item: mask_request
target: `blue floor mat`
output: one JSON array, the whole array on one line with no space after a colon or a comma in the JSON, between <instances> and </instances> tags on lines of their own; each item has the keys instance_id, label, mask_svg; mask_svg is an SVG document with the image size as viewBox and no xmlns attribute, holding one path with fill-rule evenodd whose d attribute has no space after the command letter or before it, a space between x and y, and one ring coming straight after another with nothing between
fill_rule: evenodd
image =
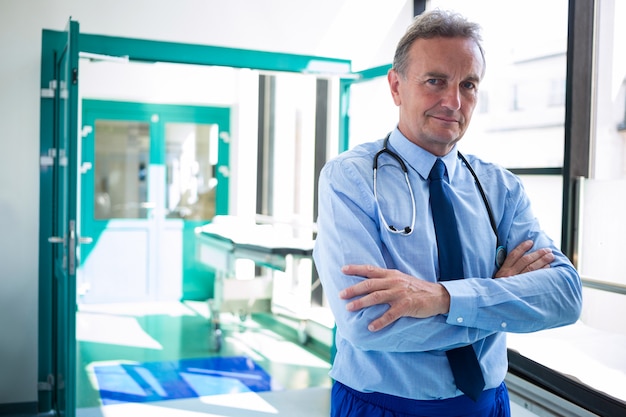
<instances>
[{"instance_id":1,"label":"blue floor mat","mask_svg":"<svg viewBox=\"0 0 626 417\"><path fill-rule=\"evenodd\" d=\"M107 366L96 366L94 369L102 402L105 405L127 402L146 402L245 392L258 392L271 390L271 378L262 368L247 357L211 357L209 358L187 359L173 361L153 362L134 364L122 364Z\"/></svg>"}]
</instances>

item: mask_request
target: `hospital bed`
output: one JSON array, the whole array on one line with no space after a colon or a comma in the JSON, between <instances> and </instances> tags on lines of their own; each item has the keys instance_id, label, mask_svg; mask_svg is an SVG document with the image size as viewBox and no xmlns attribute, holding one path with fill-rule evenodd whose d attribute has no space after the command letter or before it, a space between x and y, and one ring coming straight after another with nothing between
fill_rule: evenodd
<instances>
[{"instance_id":1,"label":"hospital bed","mask_svg":"<svg viewBox=\"0 0 626 417\"><path fill-rule=\"evenodd\" d=\"M215 271L214 292L213 298L208 300L212 332L213 350L221 350L222 339L220 313L231 313L239 316L242 322L250 313L265 312L286 315L299 321L298 338L302 344L307 341L306 326L311 306L311 292L314 286L311 282L313 239L296 239L270 224L257 224L256 222L230 216L216 216L213 222L196 229L197 256L199 261ZM257 266L265 267L265 273L259 276L254 273L255 268L242 273L239 260L245 260Z\"/></svg>"}]
</instances>

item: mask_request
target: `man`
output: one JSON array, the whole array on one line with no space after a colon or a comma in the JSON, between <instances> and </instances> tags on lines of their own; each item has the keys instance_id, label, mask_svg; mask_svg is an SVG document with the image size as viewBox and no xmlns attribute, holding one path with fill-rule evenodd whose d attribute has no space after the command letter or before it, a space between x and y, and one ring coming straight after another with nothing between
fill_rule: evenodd
<instances>
[{"instance_id":1,"label":"man","mask_svg":"<svg viewBox=\"0 0 626 417\"><path fill-rule=\"evenodd\" d=\"M466 131L478 98L478 89L486 68L478 26L453 13L436 10L419 15L399 43L388 79L393 100L399 108L399 123L387 138L355 147L327 163L320 175L318 233L313 257L326 295L336 321L336 355L331 373L334 381L331 404L331 416L510 416L508 395L503 382L507 371L506 332L529 332L570 324L578 319L581 307L581 282L576 270L538 225L520 180L508 171L469 155L463 159L456 146ZM433 207L430 173L441 163L447 188L462 254L458 259L462 272L451 278L443 276L453 261L438 259L451 251L437 249L444 240L433 222L440 209ZM451 352L462 351L471 356L454 367ZM472 376L468 376L471 361L477 362Z\"/></svg>"}]
</instances>

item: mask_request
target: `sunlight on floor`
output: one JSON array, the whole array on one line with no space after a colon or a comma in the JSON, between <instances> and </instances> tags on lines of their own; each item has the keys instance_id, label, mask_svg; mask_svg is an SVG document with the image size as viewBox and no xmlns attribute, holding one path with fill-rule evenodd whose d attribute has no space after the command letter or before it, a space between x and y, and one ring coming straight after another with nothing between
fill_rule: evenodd
<instances>
[{"instance_id":1,"label":"sunlight on floor","mask_svg":"<svg viewBox=\"0 0 626 417\"><path fill-rule=\"evenodd\" d=\"M76 315L76 339L80 342L92 342L123 346L162 350L163 346L148 334L143 329L134 317L124 317L108 314L91 313L80 311Z\"/></svg>"},{"instance_id":2,"label":"sunlight on floor","mask_svg":"<svg viewBox=\"0 0 626 417\"><path fill-rule=\"evenodd\" d=\"M156 302L134 303L117 303L87 304L83 303L78 305L79 312L99 313L115 315L139 317L153 315L157 314L162 315L167 315L172 317L191 316L196 314L195 307L192 309L185 303L173 301L171 302ZM190 305L199 306L207 303L193 303Z\"/></svg>"},{"instance_id":3,"label":"sunlight on floor","mask_svg":"<svg viewBox=\"0 0 626 417\"><path fill-rule=\"evenodd\" d=\"M246 333L236 333L231 336L233 343L237 343L241 346L246 346L250 356L259 355L274 363L279 363L310 367L330 369L329 363L322 360L301 347L285 340L275 338L261 332L248 332Z\"/></svg>"},{"instance_id":4,"label":"sunlight on floor","mask_svg":"<svg viewBox=\"0 0 626 417\"><path fill-rule=\"evenodd\" d=\"M261 397L258 393L244 393L236 395L220 395L200 398L202 403L237 409L261 412L272 414L278 414L278 410Z\"/></svg>"},{"instance_id":5,"label":"sunlight on floor","mask_svg":"<svg viewBox=\"0 0 626 417\"><path fill-rule=\"evenodd\" d=\"M109 417L141 415L176 417L209 416L249 417L260 416L328 416L329 391L331 383L328 373L331 364L310 351L308 347L281 335L286 325L279 321L257 321L255 317L224 313L220 314L220 322L223 333L223 345L220 352L210 351L210 315L207 301L186 301L182 302L81 304L76 315L76 331L79 344L79 370L81 382L77 392L77 417ZM153 369L153 364L212 358L231 358L237 356L247 357L270 375L268 390L248 389L251 376L244 380L237 369L224 369L191 365L177 374L185 388L194 391L195 396L184 396ZM99 380L106 376L110 382L100 387ZM117 397L129 401L119 403ZM142 397L143 392L151 398Z\"/></svg>"},{"instance_id":6,"label":"sunlight on floor","mask_svg":"<svg viewBox=\"0 0 626 417\"><path fill-rule=\"evenodd\" d=\"M184 305L188 308L193 311L197 314L202 316L207 319L209 319L210 315L209 309L208 302L204 301L184 301L183 304Z\"/></svg>"},{"instance_id":7,"label":"sunlight on floor","mask_svg":"<svg viewBox=\"0 0 626 417\"><path fill-rule=\"evenodd\" d=\"M216 395L197 398L146 403L127 403L98 407L77 409L76 417L121 417L136 416L169 417L264 417L272 416L283 417L320 417L327 416L329 412L330 394L330 388L310 388L299 390L257 393L251 392L223 395Z\"/></svg>"}]
</instances>

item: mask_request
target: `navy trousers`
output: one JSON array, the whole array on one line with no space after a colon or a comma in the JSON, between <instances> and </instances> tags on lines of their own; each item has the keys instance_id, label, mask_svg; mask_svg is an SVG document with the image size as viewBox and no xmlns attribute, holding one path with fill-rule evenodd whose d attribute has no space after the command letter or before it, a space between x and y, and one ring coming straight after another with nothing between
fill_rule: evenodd
<instances>
[{"instance_id":1,"label":"navy trousers","mask_svg":"<svg viewBox=\"0 0 626 417\"><path fill-rule=\"evenodd\" d=\"M510 417L510 403L507 389L504 382L497 388L484 391L476 403L465 395L449 399L439 400L412 400L379 393L363 393L352 389L340 383L335 381L332 389L331 402L331 417Z\"/></svg>"}]
</instances>

